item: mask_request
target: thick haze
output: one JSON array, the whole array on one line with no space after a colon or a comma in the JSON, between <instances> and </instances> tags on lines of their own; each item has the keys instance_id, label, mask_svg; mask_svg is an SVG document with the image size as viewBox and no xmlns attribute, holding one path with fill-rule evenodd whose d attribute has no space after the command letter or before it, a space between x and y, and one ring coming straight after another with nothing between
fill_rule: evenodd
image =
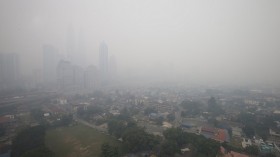
<instances>
[{"instance_id":1,"label":"thick haze","mask_svg":"<svg viewBox=\"0 0 280 157\"><path fill-rule=\"evenodd\" d=\"M60 53L66 55L67 35L70 25L74 28L76 39L80 31L84 34L86 47L87 63L98 65L99 43L104 40L107 44L109 49L109 56L114 55L117 61L119 74L126 79L137 79L168 81L184 81L210 83L280 83L280 77L280 0L274 0L202 0L196 0L190 1L182 0L81 0L0 0L0 52L14 52L19 53L22 59L21 63L24 74L28 75L32 70L42 68L42 45L49 44L57 47Z\"/></svg>"}]
</instances>

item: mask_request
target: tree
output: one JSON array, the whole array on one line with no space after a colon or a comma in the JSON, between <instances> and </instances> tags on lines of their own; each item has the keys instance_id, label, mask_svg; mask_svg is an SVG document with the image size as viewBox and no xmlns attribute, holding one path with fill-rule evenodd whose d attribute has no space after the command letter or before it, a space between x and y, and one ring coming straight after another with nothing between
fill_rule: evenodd
<instances>
[{"instance_id":1,"label":"tree","mask_svg":"<svg viewBox=\"0 0 280 157\"><path fill-rule=\"evenodd\" d=\"M182 107L186 110L187 110L186 113L190 115L199 115L197 114L201 113L201 109L200 107L201 105L202 104L196 101L183 101L181 104Z\"/></svg>"},{"instance_id":2,"label":"tree","mask_svg":"<svg viewBox=\"0 0 280 157\"><path fill-rule=\"evenodd\" d=\"M175 113L172 113L168 115L167 116L168 121L174 121L175 119Z\"/></svg>"},{"instance_id":3,"label":"tree","mask_svg":"<svg viewBox=\"0 0 280 157\"><path fill-rule=\"evenodd\" d=\"M185 111L181 111L181 115L182 117L186 117L187 116L187 112Z\"/></svg>"},{"instance_id":4,"label":"tree","mask_svg":"<svg viewBox=\"0 0 280 157\"><path fill-rule=\"evenodd\" d=\"M130 117L128 117L130 116L125 114L121 114L118 116L113 117L108 121L107 125L108 123L108 130L109 134L113 135L117 138L120 138L122 136L126 129L133 127L136 127L136 122Z\"/></svg>"},{"instance_id":5,"label":"tree","mask_svg":"<svg viewBox=\"0 0 280 157\"><path fill-rule=\"evenodd\" d=\"M250 126L254 126L258 125L256 123L256 119L255 115L250 113L243 112L239 114L238 117L238 121L242 123L244 125Z\"/></svg>"},{"instance_id":6,"label":"tree","mask_svg":"<svg viewBox=\"0 0 280 157\"><path fill-rule=\"evenodd\" d=\"M178 146L180 147L189 142L188 139L190 138L188 138L186 133L184 133L182 129L178 128L172 128L165 130L163 133L163 134L165 138L166 139L170 141L175 141Z\"/></svg>"},{"instance_id":7,"label":"tree","mask_svg":"<svg viewBox=\"0 0 280 157\"><path fill-rule=\"evenodd\" d=\"M147 115L151 114L152 113L157 113L156 109L153 107L148 107L144 110L144 114Z\"/></svg>"},{"instance_id":8,"label":"tree","mask_svg":"<svg viewBox=\"0 0 280 157\"><path fill-rule=\"evenodd\" d=\"M133 153L146 150L152 150L159 142L157 138L153 135L151 135L145 132L143 128L135 127L133 127L126 130L122 138L123 138L124 144L127 149L128 152L133 152Z\"/></svg>"},{"instance_id":9,"label":"tree","mask_svg":"<svg viewBox=\"0 0 280 157\"><path fill-rule=\"evenodd\" d=\"M41 109L35 108L36 109L32 109L30 113L33 119L37 121L42 122L43 121L44 113Z\"/></svg>"},{"instance_id":10,"label":"tree","mask_svg":"<svg viewBox=\"0 0 280 157\"><path fill-rule=\"evenodd\" d=\"M119 120L115 119L112 119L108 121L108 130L109 134L113 135L117 138L120 138L125 130L126 128L126 122L124 121Z\"/></svg>"},{"instance_id":11,"label":"tree","mask_svg":"<svg viewBox=\"0 0 280 157\"><path fill-rule=\"evenodd\" d=\"M103 145L102 143L101 150L101 157L118 157L119 155L118 148L110 145L108 143L104 143Z\"/></svg>"},{"instance_id":12,"label":"tree","mask_svg":"<svg viewBox=\"0 0 280 157\"><path fill-rule=\"evenodd\" d=\"M63 115L60 120L55 122L54 125L55 126L67 126L71 124L73 120L73 115L71 114L67 114L69 115Z\"/></svg>"},{"instance_id":13,"label":"tree","mask_svg":"<svg viewBox=\"0 0 280 157\"><path fill-rule=\"evenodd\" d=\"M166 140L170 142L169 145L169 147L173 148L170 146L172 142L175 142L177 146L178 149L186 144L191 145L195 148L196 152L196 156L215 157L217 154L220 147L220 144L217 142L211 139L207 139L203 136L198 136L195 134L185 132L184 133L182 129L178 128L171 128L164 131L163 134ZM175 146L174 144L171 146Z\"/></svg>"},{"instance_id":14,"label":"tree","mask_svg":"<svg viewBox=\"0 0 280 157\"><path fill-rule=\"evenodd\" d=\"M157 117L155 120L155 121L157 125L162 125L164 119L162 118L164 117L159 116L161 117Z\"/></svg>"},{"instance_id":15,"label":"tree","mask_svg":"<svg viewBox=\"0 0 280 157\"><path fill-rule=\"evenodd\" d=\"M86 113L91 115L92 114L97 114L105 112L104 111L104 109L99 106L95 105L90 105L92 106L88 106L86 112Z\"/></svg>"},{"instance_id":16,"label":"tree","mask_svg":"<svg viewBox=\"0 0 280 157\"><path fill-rule=\"evenodd\" d=\"M0 126L0 137L4 135L5 135L5 131L6 131L4 127Z\"/></svg>"},{"instance_id":17,"label":"tree","mask_svg":"<svg viewBox=\"0 0 280 157\"><path fill-rule=\"evenodd\" d=\"M259 153L259 150L257 146L253 145L249 146L248 145L245 149L245 152L251 155L256 155L256 157Z\"/></svg>"},{"instance_id":18,"label":"tree","mask_svg":"<svg viewBox=\"0 0 280 157\"><path fill-rule=\"evenodd\" d=\"M217 154L219 150L220 146L221 145L217 142L213 140L204 138L200 143L199 146L196 147L198 152L198 153L207 155L207 157L216 157Z\"/></svg>"},{"instance_id":19,"label":"tree","mask_svg":"<svg viewBox=\"0 0 280 157\"><path fill-rule=\"evenodd\" d=\"M242 128L244 129L242 129L246 136L250 138L251 138L255 135L255 131L253 127L249 125L244 125L246 126Z\"/></svg>"},{"instance_id":20,"label":"tree","mask_svg":"<svg viewBox=\"0 0 280 157\"><path fill-rule=\"evenodd\" d=\"M276 157L276 155L272 153L267 153L269 154L264 155L264 157Z\"/></svg>"},{"instance_id":21,"label":"tree","mask_svg":"<svg viewBox=\"0 0 280 157\"><path fill-rule=\"evenodd\" d=\"M220 105L218 105L215 98L213 97L211 97L208 101L208 111L210 112L215 116L216 116L220 115L223 111L223 110Z\"/></svg>"},{"instance_id":22,"label":"tree","mask_svg":"<svg viewBox=\"0 0 280 157\"><path fill-rule=\"evenodd\" d=\"M218 105L217 104L216 99L213 97L211 97L208 101L209 108L210 107Z\"/></svg>"},{"instance_id":23,"label":"tree","mask_svg":"<svg viewBox=\"0 0 280 157\"><path fill-rule=\"evenodd\" d=\"M161 146L160 151L160 156L164 157L168 157L173 156L177 153L180 153L180 149L176 142L171 140L169 140L165 141Z\"/></svg>"},{"instance_id":24,"label":"tree","mask_svg":"<svg viewBox=\"0 0 280 157\"><path fill-rule=\"evenodd\" d=\"M41 147L36 149L35 149L27 152L23 154L23 156L21 157L54 157L54 153L49 150L49 149L45 147Z\"/></svg>"},{"instance_id":25,"label":"tree","mask_svg":"<svg viewBox=\"0 0 280 157\"><path fill-rule=\"evenodd\" d=\"M19 157L30 151L43 147L45 147L45 140L44 142L45 134L45 130L46 130L44 126L39 125L34 127L28 128L22 131L18 134L14 140L12 145L12 149L11 156L14 157Z\"/></svg>"}]
</instances>

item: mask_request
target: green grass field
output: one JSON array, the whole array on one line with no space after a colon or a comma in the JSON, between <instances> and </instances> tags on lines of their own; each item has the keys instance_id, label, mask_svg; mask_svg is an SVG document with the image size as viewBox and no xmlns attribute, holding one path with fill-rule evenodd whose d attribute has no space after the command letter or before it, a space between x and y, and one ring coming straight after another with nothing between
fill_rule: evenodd
<instances>
[{"instance_id":1,"label":"green grass field","mask_svg":"<svg viewBox=\"0 0 280 157\"><path fill-rule=\"evenodd\" d=\"M56 157L98 157L100 154L100 148L103 143L107 142L115 146L119 144L117 140L112 137L108 135L106 135L86 126L82 125L75 125L77 126L65 127L61 127L53 129L47 131L46 136L46 145L54 152Z\"/></svg>"}]
</instances>

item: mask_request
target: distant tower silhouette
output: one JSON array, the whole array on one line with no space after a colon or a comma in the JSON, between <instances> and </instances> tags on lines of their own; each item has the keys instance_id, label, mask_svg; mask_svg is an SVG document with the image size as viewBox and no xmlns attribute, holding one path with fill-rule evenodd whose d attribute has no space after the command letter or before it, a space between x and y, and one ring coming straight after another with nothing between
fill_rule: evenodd
<instances>
[{"instance_id":1,"label":"distant tower silhouette","mask_svg":"<svg viewBox=\"0 0 280 157\"><path fill-rule=\"evenodd\" d=\"M58 62L58 50L54 47L51 45L43 45L43 76L44 82L47 86L48 85L52 84L56 82L56 69Z\"/></svg>"},{"instance_id":2,"label":"distant tower silhouette","mask_svg":"<svg viewBox=\"0 0 280 157\"><path fill-rule=\"evenodd\" d=\"M20 71L19 68L20 68L19 63L19 55L16 53L0 53L0 90L3 89L7 89L12 87L16 85L18 80L19 80Z\"/></svg>"},{"instance_id":3,"label":"distant tower silhouette","mask_svg":"<svg viewBox=\"0 0 280 157\"><path fill-rule=\"evenodd\" d=\"M102 84L106 84L108 81L108 74L109 76L108 67L108 48L107 44L103 41L100 43L99 52L99 67L101 78L101 80Z\"/></svg>"},{"instance_id":4,"label":"distant tower silhouette","mask_svg":"<svg viewBox=\"0 0 280 157\"><path fill-rule=\"evenodd\" d=\"M68 28L67 37L66 49L67 53L67 60L72 61L70 62L74 63L76 50L76 46L75 35L73 26L70 24Z\"/></svg>"},{"instance_id":5,"label":"distant tower silhouette","mask_svg":"<svg viewBox=\"0 0 280 157\"><path fill-rule=\"evenodd\" d=\"M82 29L80 29L80 31L78 35L77 51L76 56L75 54L76 58L75 56L76 61L74 63L79 66L83 68L85 68L87 65L86 54L86 50L85 41L84 34Z\"/></svg>"}]
</instances>

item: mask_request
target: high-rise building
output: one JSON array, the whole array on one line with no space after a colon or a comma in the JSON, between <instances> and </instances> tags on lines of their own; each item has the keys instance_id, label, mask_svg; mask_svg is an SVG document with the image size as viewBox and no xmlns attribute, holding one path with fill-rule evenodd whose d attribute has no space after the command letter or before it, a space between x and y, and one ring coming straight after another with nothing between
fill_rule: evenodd
<instances>
[{"instance_id":1,"label":"high-rise building","mask_svg":"<svg viewBox=\"0 0 280 157\"><path fill-rule=\"evenodd\" d=\"M84 85L85 89L90 90L95 90L99 88L99 79L98 70L95 66L91 65L93 66L89 66L85 71L84 76L85 82L84 80Z\"/></svg>"},{"instance_id":2,"label":"high-rise building","mask_svg":"<svg viewBox=\"0 0 280 157\"><path fill-rule=\"evenodd\" d=\"M18 54L14 53L3 53L1 54L0 55L0 88L2 89L6 89L12 87L14 87L18 82L20 78L19 62L19 58Z\"/></svg>"},{"instance_id":3,"label":"high-rise building","mask_svg":"<svg viewBox=\"0 0 280 157\"><path fill-rule=\"evenodd\" d=\"M73 74L74 80L73 85L74 85L73 87L77 90L82 89L84 86L84 72L83 68L79 67L81 66L74 65L73 68Z\"/></svg>"},{"instance_id":4,"label":"high-rise building","mask_svg":"<svg viewBox=\"0 0 280 157\"><path fill-rule=\"evenodd\" d=\"M75 57L76 51L76 42L74 29L72 25L69 25L67 35L66 47L67 59L68 60L73 63L74 63L73 60L74 62L76 55Z\"/></svg>"},{"instance_id":5,"label":"high-rise building","mask_svg":"<svg viewBox=\"0 0 280 157\"><path fill-rule=\"evenodd\" d=\"M58 50L52 46L50 45L44 45L43 48L43 80L46 85L48 85L56 83L56 69L59 59L58 54Z\"/></svg>"},{"instance_id":6,"label":"high-rise building","mask_svg":"<svg viewBox=\"0 0 280 157\"><path fill-rule=\"evenodd\" d=\"M62 90L71 89L73 87L74 83L74 70L72 65L71 62L62 60L60 60L57 66L57 78L58 88Z\"/></svg>"},{"instance_id":7,"label":"high-rise building","mask_svg":"<svg viewBox=\"0 0 280 157\"><path fill-rule=\"evenodd\" d=\"M84 34L81 28L78 35L74 35L76 34L74 29L71 24L70 26L69 24L67 35L66 52L67 50L67 60L68 60L74 65L84 68L87 66L86 57L86 50Z\"/></svg>"},{"instance_id":8,"label":"high-rise building","mask_svg":"<svg viewBox=\"0 0 280 157\"><path fill-rule=\"evenodd\" d=\"M75 56L76 56L75 59L75 61L73 63L83 68L85 68L87 66L86 51L85 41L84 34L82 30L80 30L78 38L77 48L77 52Z\"/></svg>"},{"instance_id":9,"label":"high-rise building","mask_svg":"<svg viewBox=\"0 0 280 157\"><path fill-rule=\"evenodd\" d=\"M62 90L81 90L83 87L84 89L84 72L82 68L76 65L73 65L70 61L66 61L62 60L58 63L57 70L57 78L58 88Z\"/></svg>"},{"instance_id":10,"label":"high-rise building","mask_svg":"<svg viewBox=\"0 0 280 157\"><path fill-rule=\"evenodd\" d=\"M102 84L106 84L108 81L109 74L108 67L108 48L107 44L103 41L104 42L101 42L99 49L99 71L100 69L101 80Z\"/></svg>"}]
</instances>

